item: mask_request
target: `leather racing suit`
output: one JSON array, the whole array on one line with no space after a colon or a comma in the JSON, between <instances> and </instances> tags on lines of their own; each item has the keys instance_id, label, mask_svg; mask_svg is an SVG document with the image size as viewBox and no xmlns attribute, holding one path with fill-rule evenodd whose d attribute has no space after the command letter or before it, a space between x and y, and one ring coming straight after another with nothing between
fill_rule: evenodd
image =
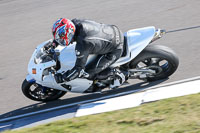
<instances>
[{"instance_id":1,"label":"leather racing suit","mask_svg":"<svg viewBox=\"0 0 200 133\"><path fill-rule=\"evenodd\" d=\"M88 20L73 19L72 21L74 24L76 28L74 39L77 43L75 48L77 57L75 65L71 70L69 70L65 73L63 75L64 80L69 81L81 76L80 74L82 70L85 70L89 75L88 79L92 79L96 77L98 77L99 73L106 69L106 74L103 72L107 76L110 70L108 70L110 65L111 65L115 62L121 57L123 50L123 42L124 37L122 33L118 28L117 26L104 24ZM86 65L87 59L90 54L94 54L98 55L96 59L90 63Z\"/></svg>"}]
</instances>

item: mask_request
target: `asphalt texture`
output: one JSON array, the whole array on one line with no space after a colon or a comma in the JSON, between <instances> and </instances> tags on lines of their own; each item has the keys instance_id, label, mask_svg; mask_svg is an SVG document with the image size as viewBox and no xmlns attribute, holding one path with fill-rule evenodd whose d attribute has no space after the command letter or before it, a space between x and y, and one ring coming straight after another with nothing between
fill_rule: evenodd
<instances>
[{"instance_id":1,"label":"asphalt texture","mask_svg":"<svg viewBox=\"0 0 200 133\"><path fill-rule=\"evenodd\" d=\"M161 0L157 1L141 0L115 0L111 1L105 0L81 0L50 0L46 1L36 0L0 0L0 62L0 118L4 118L15 115L44 109L75 102L96 97L100 97L104 95L109 95L115 93L119 93L123 91L127 91L143 87L147 87L179 80L195 77L200 75L199 65L200 65L200 0ZM75 18L81 18L88 19L107 24L115 24L124 32L130 29L139 28L149 26L154 26L158 28L166 29L168 32L165 36L151 45L156 45L156 44L168 46L176 52L180 60L180 64L178 70L168 79L151 83L146 83L136 80L129 80L128 87L124 87L118 90L104 94L86 95L68 93L60 100L47 103L42 103L31 101L24 96L21 91L21 85L27 73L27 68L28 62L36 46L44 41L52 38L51 29L54 22L61 17L72 19Z\"/></svg>"}]
</instances>

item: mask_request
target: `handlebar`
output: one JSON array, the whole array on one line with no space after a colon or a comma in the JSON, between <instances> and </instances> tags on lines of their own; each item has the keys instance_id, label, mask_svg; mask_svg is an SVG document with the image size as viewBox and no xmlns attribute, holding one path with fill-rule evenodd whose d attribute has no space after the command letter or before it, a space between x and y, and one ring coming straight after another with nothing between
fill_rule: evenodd
<instances>
[{"instance_id":1,"label":"handlebar","mask_svg":"<svg viewBox=\"0 0 200 133\"><path fill-rule=\"evenodd\" d=\"M55 45L54 47L53 42L50 42L46 44L43 49L46 54L50 56L53 60L57 61L58 59L59 54L60 56L60 52L55 51Z\"/></svg>"}]
</instances>

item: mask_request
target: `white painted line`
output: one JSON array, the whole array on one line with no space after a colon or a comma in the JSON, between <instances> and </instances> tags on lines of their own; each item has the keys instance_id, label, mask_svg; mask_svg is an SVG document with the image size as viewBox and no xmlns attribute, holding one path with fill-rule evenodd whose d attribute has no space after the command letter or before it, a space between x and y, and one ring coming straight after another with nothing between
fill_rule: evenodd
<instances>
[{"instance_id":1,"label":"white painted line","mask_svg":"<svg viewBox=\"0 0 200 133\"><path fill-rule=\"evenodd\" d=\"M107 96L99 98L83 101L79 102L66 105L59 106L51 108L38 111L25 114L15 116L2 119L0 121L1 122L11 121L12 120L21 118L30 116L39 114L52 111L60 109L65 108L72 106L77 106L75 105L83 104L96 101L106 99L120 96L125 95L126 95L137 92L142 91L145 91L146 89L150 90L148 89L154 89L160 87L169 86L175 84L184 83L182 82L187 82L195 80L199 80L200 78L200 76L199 76L197 77L196 77L188 79L183 80L170 83L162 85L152 86L154 87L147 88L144 90L144 88L139 89L130 91L128 92L124 92L117 94Z\"/></svg>"},{"instance_id":2,"label":"white painted line","mask_svg":"<svg viewBox=\"0 0 200 133\"><path fill-rule=\"evenodd\" d=\"M191 78L190 78L177 81L172 82L159 85L157 85L150 87L144 89L144 88L139 89L126 92L123 92L112 96L114 97L126 95L137 92L141 92L145 91L159 88L163 87L170 86L183 83L197 80L200 80L200 76L195 77Z\"/></svg>"},{"instance_id":3,"label":"white painted line","mask_svg":"<svg viewBox=\"0 0 200 133\"><path fill-rule=\"evenodd\" d=\"M143 99L143 102L148 102L164 99L174 97L182 96L186 95L195 94L200 92L200 80L196 80L196 81L187 82L179 84L174 85L172 86L168 86L152 90L150 90L146 91Z\"/></svg>"},{"instance_id":4,"label":"white painted line","mask_svg":"<svg viewBox=\"0 0 200 133\"><path fill-rule=\"evenodd\" d=\"M12 124L10 124L6 125L0 126L0 129L3 128L12 126Z\"/></svg>"},{"instance_id":5,"label":"white painted line","mask_svg":"<svg viewBox=\"0 0 200 133\"><path fill-rule=\"evenodd\" d=\"M117 97L110 99L103 100L87 104L85 104L81 105L77 111L77 113L75 116L77 117L94 114L106 112L122 109L134 107L141 105L143 103L155 101L163 99L181 96L193 94L200 93L200 79L198 80L193 80L189 82L183 82L178 84L174 84L170 86L169 85L159 88L151 90L146 90L146 91L133 94L130 94L125 96Z\"/></svg>"},{"instance_id":6,"label":"white painted line","mask_svg":"<svg viewBox=\"0 0 200 133\"><path fill-rule=\"evenodd\" d=\"M142 102L142 98L144 94L142 93L138 93L136 94L132 94L124 96L113 98L105 100L103 100L95 102L82 105L80 107L77 112L75 116L77 117L87 115L101 113L111 111L117 110L125 108L135 107L140 105Z\"/></svg>"}]
</instances>

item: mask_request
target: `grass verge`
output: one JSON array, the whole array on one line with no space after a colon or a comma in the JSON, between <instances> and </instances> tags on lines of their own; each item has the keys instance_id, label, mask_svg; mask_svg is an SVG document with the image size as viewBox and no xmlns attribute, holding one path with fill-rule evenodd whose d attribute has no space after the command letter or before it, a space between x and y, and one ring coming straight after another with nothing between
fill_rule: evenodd
<instances>
[{"instance_id":1,"label":"grass verge","mask_svg":"<svg viewBox=\"0 0 200 133\"><path fill-rule=\"evenodd\" d=\"M3 133L200 133L200 94L191 95L168 99L150 103L141 105L141 106L134 108L126 109L117 111L109 112L101 114L86 116L59 121L43 125L38 126L33 128L19 130L17 131L6 131Z\"/></svg>"}]
</instances>

